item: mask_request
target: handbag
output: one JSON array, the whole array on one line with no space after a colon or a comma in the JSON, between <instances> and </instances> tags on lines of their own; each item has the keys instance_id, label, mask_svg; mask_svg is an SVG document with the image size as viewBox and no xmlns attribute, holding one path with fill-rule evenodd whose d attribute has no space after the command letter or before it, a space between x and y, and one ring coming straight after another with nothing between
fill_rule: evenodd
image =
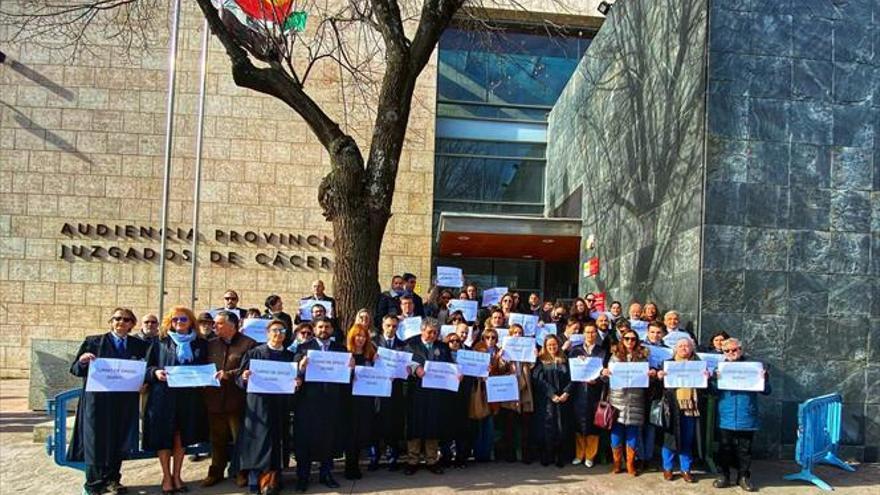
<instances>
[{"instance_id":1,"label":"handbag","mask_svg":"<svg viewBox=\"0 0 880 495\"><path fill-rule=\"evenodd\" d=\"M665 429L669 427L671 414L668 402L665 395L662 395L661 398L653 400L650 405L649 418L649 424L659 428Z\"/></svg>"},{"instance_id":2,"label":"handbag","mask_svg":"<svg viewBox=\"0 0 880 495\"><path fill-rule=\"evenodd\" d=\"M608 387L606 386L603 391L602 399L598 402L596 412L595 411L593 422L596 427L606 430L611 430L618 417L619 411L610 404L607 399L608 393Z\"/></svg>"},{"instance_id":3,"label":"handbag","mask_svg":"<svg viewBox=\"0 0 880 495\"><path fill-rule=\"evenodd\" d=\"M469 419L476 420L481 420L487 417L492 413L487 402L485 384L482 380L477 380L470 395L468 414Z\"/></svg>"}]
</instances>

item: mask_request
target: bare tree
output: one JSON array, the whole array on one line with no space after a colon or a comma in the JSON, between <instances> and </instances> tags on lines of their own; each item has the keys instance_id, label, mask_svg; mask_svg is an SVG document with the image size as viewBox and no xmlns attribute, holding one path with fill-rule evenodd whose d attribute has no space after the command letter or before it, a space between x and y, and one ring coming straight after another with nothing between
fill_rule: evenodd
<instances>
[{"instance_id":1,"label":"bare tree","mask_svg":"<svg viewBox=\"0 0 880 495\"><path fill-rule=\"evenodd\" d=\"M331 157L331 169L319 186L318 199L327 220L333 223L336 261L334 275L339 312L346 326L359 307L373 308L379 293L378 266L381 245L390 214L399 162L407 130L417 79L426 66L440 38L457 14L479 20L483 2L476 0L294 0L294 9L308 12L313 26L305 33L287 29L277 12L263 12L270 21L246 28L234 21L219 0L195 0L228 56L236 85L275 97L300 115ZM160 0L21 0L32 7L25 13L0 15L13 25L17 41L53 34L61 36L68 46L84 47L89 26L103 18L103 22L124 27L108 32L128 47L149 44L151 30L144 28L164 19L164 2ZM349 90L342 93L362 100L373 113L367 153L358 145L347 126L334 120L314 98L307 83L315 68L326 61L337 65ZM497 6L525 10L518 0L485 0ZM125 29L134 21L140 29ZM547 20L546 27L551 30L555 25Z\"/></svg>"}]
</instances>

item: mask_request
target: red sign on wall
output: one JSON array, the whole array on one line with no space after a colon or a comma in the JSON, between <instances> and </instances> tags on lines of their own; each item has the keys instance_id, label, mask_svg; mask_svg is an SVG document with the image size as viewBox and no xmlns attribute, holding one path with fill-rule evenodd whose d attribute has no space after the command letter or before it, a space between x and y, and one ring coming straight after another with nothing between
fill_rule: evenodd
<instances>
[{"instance_id":1,"label":"red sign on wall","mask_svg":"<svg viewBox=\"0 0 880 495\"><path fill-rule=\"evenodd\" d=\"M600 271L600 265L598 257L591 257L587 262L588 267L587 277L594 277L598 275Z\"/></svg>"},{"instance_id":2,"label":"red sign on wall","mask_svg":"<svg viewBox=\"0 0 880 495\"><path fill-rule=\"evenodd\" d=\"M595 300L594 301L594 311L601 312L606 312L606 294L603 292L594 293Z\"/></svg>"}]
</instances>

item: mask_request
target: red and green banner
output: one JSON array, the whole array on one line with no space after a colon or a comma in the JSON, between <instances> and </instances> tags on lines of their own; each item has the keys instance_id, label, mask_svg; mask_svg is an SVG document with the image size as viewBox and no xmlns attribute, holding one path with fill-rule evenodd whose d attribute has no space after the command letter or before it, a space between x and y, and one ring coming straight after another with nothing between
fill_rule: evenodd
<instances>
[{"instance_id":1,"label":"red and green banner","mask_svg":"<svg viewBox=\"0 0 880 495\"><path fill-rule=\"evenodd\" d=\"M285 33L292 31L304 31L307 16L306 12L295 10L295 0L212 0L213 4L225 18L227 13L232 16L244 27L261 34L265 34L267 30L271 32L276 30Z\"/></svg>"}]
</instances>

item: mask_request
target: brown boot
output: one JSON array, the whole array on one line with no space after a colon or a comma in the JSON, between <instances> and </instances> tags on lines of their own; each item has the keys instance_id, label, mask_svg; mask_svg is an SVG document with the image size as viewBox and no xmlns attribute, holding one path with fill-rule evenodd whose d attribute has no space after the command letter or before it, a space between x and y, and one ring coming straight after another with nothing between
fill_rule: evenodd
<instances>
[{"instance_id":1,"label":"brown boot","mask_svg":"<svg viewBox=\"0 0 880 495\"><path fill-rule=\"evenodd\" d=\"M672 481L674 478L673 472L672 471L664 470L663 473L663 479L667 481Z\"/></svg>"},{"instance_id":2,"label":"brown boot","mask_svg":"<svg viewBox=\"0 0 880 495\"><path fill-rule=\"evenodd\" d=\"M623 472L623 466L622 468L623 460L623 447L619 447L615 448L612 448L613 461L612 474L618 474Z\"/></svg>"},{"instance_id":3,"label":"brown boot","mask_svg":"<svg viewBox=\"0 0 880 495\"><path fill-rule=\"evenodd\" d=\"M632 476L637 476L638 472L636 466L636 450L628 446L626 448L626 468L628 473Z\"/></svg>"}]
</instances>

